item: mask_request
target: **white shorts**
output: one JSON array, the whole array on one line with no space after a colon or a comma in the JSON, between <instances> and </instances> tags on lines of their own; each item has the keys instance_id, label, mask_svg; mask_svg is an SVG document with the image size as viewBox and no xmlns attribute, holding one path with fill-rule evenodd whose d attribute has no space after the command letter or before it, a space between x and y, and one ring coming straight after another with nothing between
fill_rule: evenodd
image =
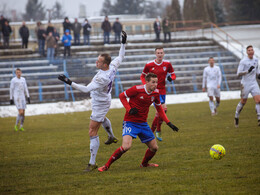
<instances>
[{"instance_id":1,"label":"white shorts","mask_svg":"<svg viewBox=\"0 0 260 195\"><path fill-rule=\"evenodd\" d=\"M241 98L246 99L247 99L249 94L250 92L253 97L257 95L260 95L260 92L259 87L257 83L252 84L254 85L245 85L247 86L241 85Z\"/></svg>"},{"instance_id":2,"label":"white shorts","mask_svg":"<svg viewBox=\"0 0 260 195\"><path fill-rule=\"evenodd\" d=\"M17 97L18 98L14 98L14 102L18 110L21 109L25 110L26 108L26 102L25 98Z\"/></svg>"},{"instance_id":3,"label":"white shorts","mask_svg":"<svg viewBox=\"0 0 260 195\"><path fill-rule=\"evenodd\" d=\"M92 113L90 117L91 120L98 122L103 122L107 113L109 110L111 103L111 101L96 101L92 99Z\"/></svg>"},{"instance_id":4,"label":"white shorts","mask_svg":"<svg viewBox=\"0 0 260 195\"><path fill-rule=\"evenodd\" d=\"M220 96L220 88L209 88L207 89L208 95L209 96L221 97Z\"/></svg>"}]
</instances>

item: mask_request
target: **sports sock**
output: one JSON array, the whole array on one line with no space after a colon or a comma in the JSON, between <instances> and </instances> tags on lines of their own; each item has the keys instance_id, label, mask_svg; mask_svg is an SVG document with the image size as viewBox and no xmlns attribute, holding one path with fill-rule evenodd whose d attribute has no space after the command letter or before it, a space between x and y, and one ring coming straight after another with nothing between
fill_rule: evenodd
<instances>
[{"instance_id":1,"label":"sports sock","mask_svg":"<svg viewBox=\"0 0 260 195\"><path fill-rule=\"evenodd\" d=\"M94 136L90 137L90 156L91 154L89 164L94 165L96 161L96 157L99 147L100 143L99 142L99 136Z\"/></svg>"},{"instance_id":2,"label":"sports sock","mask_svg":"<svg viewBox=\"0 0 260 195\"><path fill-rule=\"evenodd\" d=\"M114 136L111 123L109 119L106 117L105 118L103 122L102 121L102 126L108 134L110 138L111 137L115 137Z\"/></svg>"},{"instance_id":3,"label":"sports sock","mask_svg":"<svg viewBox=\"0 0 260 195\"><path fill-rule=\"evenodd\" d=\"M110 167L112 163L121 157L123 153L127 152L125 151L124 150L122 146L119 147L119 148L115 150L115 151L111 156L108 161L105 165L108 167Z\"/></svg>"},{"instance_id":4,"label":"sports sock","mask_svg":"<svg viewBox=\"0 0 260 195\"><path fill-rule=\"evenodd\" d=\"M152 159L156 152L151 151L148 147L148 149L146 151L145 155L141 164L142 164L142 166L146 167L147 166L149 161Z\"/></svg>"},{"instance_id":5,"label":"sports sock","mask_svg":"<svg viewBox=\"0 0 260 195\"><path fill-rule=\"evenodd\" d=\"M214 102L210 100L209 102L209 106L212 114L213 113L216 111L214 110L215 108Z\"/></svg>"},{"instance_id":6,"label":"sports sock","mask_svg":"<svg viewBox=\"0 0 260 195\"><path fill-rule=\"evenodd\" d=\"M255 107L257 115L257 119L260 120L260 104L259 103L255 105Z\"/></svg>"},{"instance_id":7,"label":"sports sock","mask_svg":"<svg viewBox=\"0 0 260 195\"><path fill-rule=\"evenodd\" d=\"M216 105L215 103L217 109L218 106L219 108L220 102L216 101Z\"/></svg>"},{"instance_id":8,"label":"sports sock","mask_svg":"<svg viewBox=\"0 0 260 195\"><path fill-rule=\"evenodd\" d=\"M154 132L156 130L159 117L159 115L160 114L156 113L152 124L151 130Z\"/></svg>"},{"instance_id":9,"label":"sports sock","mask_svg":"<svg viewBox=\"0 0 260 195\"><path fill-rule=\"evenodd\" d=\"M235 118L239 118L239 116L243 108L244 104L243 104L240 102L239 102L236 108Z\"/></svg>"},{"instance_id":10,"label":"sports sock","mask_svg":"<svg viewBox=\"0 0 260 195\"><path fill-rule=\"evenodd\" d=\"M16 120L16 125L18 125L20 120L20 114L18 114Z\"/></svg>"},{"instance_id":11,"label":"sports sock","mask_svg":"<svg viewBox=\"0 0 260 195\"><path fill-rule=\"evenodd\" d=\"M20 129L22 127L25 119L25 116L23 115L20 116L21 121L20 124Z\"/></svg>"},{"instance_id":12,"label":"sports sock","mask_svg":"<svg viewBox=\"0 0 260 195\"><path fill-rule=\"evenodd\" d=\"M158 113L159 118L158 116L157 128L157 132L161 132L161 126L163 122L163 118L160 117ZM166 113L167 112L167 108L164 108L164 112Z\"/></svg>"}]
</instances>

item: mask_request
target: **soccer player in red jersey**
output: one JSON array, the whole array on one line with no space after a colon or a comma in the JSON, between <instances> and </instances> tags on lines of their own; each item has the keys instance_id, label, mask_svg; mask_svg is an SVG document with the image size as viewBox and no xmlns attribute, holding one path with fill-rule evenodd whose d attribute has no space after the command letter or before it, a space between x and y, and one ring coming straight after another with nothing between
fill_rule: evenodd
<instances>
[{"instance_id":1,"label":"soccer player in red jersey","mask_svg":"<svg viewBox=\"0 0 260 195\"><path fill-rule=\"evenodd\" d=\"M113 162L120 158L122 155L124 153L130 149L132 144L132 139L138 136L142 142L146 144L148 147L140 167L158 167L158 164L147 163L152 159L156 152L158 148L154 135L147 123L147 119L150 105L154 103L157 110L160 116L167 124L172 130L176 131L180 130L176 126L171 123L167 117L162 107L160 102L159 91L156 89L158 81L157 75L152 73L148 73L145 78L147 84L134 86L122 93L121 93L119 97L126 110L123 125L123 141L122 146L115 150L105 165L97 169L101 172L107 171ZM131 98L128 103L127 98Z\"/></svg>"},{"instance_id":2,"label":"soccer player in red jersey","mask_svg":"<svg viewBox=\"0 0 260 195\"><path fill-rule=\"evenodd\" d=\"M158 85L157 89L159 90L161 104L166 114L167 108L165 103L166 97L166 95L165 82L167 74L170 74L168 75L167 79L170 83L171 81L176 79L176 74L175 76L174 70L170 62L166 60L162 59L164 58L164 49L161 47L157 47L155 50L156 59L147 63L145 66L141 75L141 80L144 85L145 83L145 76L150 72L156 74L158 78ZM160 141L162 141L161 132L161 126L163 122L163 120L159 115L157 111L156 114L152 124L151 128L153 132L156 130L156 138Z\"/></svg>"}]
</instances>

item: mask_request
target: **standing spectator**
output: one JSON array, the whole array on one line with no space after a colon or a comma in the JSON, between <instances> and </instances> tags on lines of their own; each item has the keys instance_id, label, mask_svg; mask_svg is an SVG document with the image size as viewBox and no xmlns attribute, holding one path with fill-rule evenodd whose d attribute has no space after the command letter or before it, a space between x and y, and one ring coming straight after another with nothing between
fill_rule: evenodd
<instances>
[{"instance_id":1,"label":"standing spectator","mask_svg":"<svg viewBox=\"0 0 260 195\"><path fill-rule=\"evenodd\" d=\"M168 19L165 18L163 22L163 28L164 38L164 42L167 42L167 34L168 36L168 42L172 41L171 40L171 29Z\"/></svg>"},{"instance_id":2,"label":"standing spectator","mask_svg":"<svg viewBox=\"0 0 260 195\"><path fill-rule=\"evenodd\" d=\"M46 38L47 55L47 57L48 61L49 59L50 64L52 64L54 57L56 44L56 40L55 37L54 37L52 32L50 31L47 37Z\"/></svg>"},{"instance_id":3,"label":"standing spectator","mask_svg":"<svg viewBox=\"0 0 260 195\"><path fill-rule=\"evenodd\" d=\"M68 56L70 56L70 51L72 36L71 37L70 32L67 28L67 30L65 30L65 33L62 38L62 42L64 45L64 57L66 57L66 53L68 52Z\"/></svg>"},{"instance_id":4,"label":"standing spectator","mask_svg":"<svg viewBox=\"0 0 260 195\"><path fill-rule=\"evenodd\" d=\"M29 30L25 23L25 21L23 21L22 25L19 30L19 33L22 39L22 48L27 48L28 46L29 32Z\"/></svg>"},{"instance_id":5,"label":"standing spectator","mask_svg":"<svg viewBox=\"0 0 260 195\"><path fill-rule=\"evenodd\" d=\"M41 23L39 20L36 24L35 31L35 36L37 40L38 43L38 30L40 29Z\"/></svg>"},{"instance_id":6,"label":"standing spectator","mask_svg":"<svg viewBox=\"0 0 260 195\"><path fill-rule=\"evenodd\" d=\"M10 26L8 21L6 20L5 22L2 30L4 43L3 46L4 44L4 48L9 48L9 41L10 35L12 32L12 30Z\"/></svg>"},{"instance_id":7,"label":"standing spectator","mask_svg":"<svg viewBox=\"0 0 260 195\"><path fill-rule=\"evenodd\" d=\"M38 39L38 43L39 53L41 56L45 56L45 52L44 47L45 49L45 44L46 32L43 25L41 25L37 33Z\"/></svg>"},{"instance_id":8,"label":"standing spectator","mask_svg":"<svg viewBox=\"0 0 260 195\"><path fill-rule=\"evenodd\" d=\"M161 25L160 20L159 22L159 18L156 18L156 21L154 23L154 31L156 35L156 40L155 41L159 42L160 40Z\"/></svg>"},{"instance_id":9,"label":"standing spectator","mask_svg":"<svg viewBox=\"0 0 260 195\"><path fill-rule=\"evenodd\" d=\"M54 32L53 35L55 38L56 44L54 56L57 56L59 50L59 46L58 41L60 40L60 36L59 31L58 33L56 28L54 28Z\"/></svg>"},{"instance_id":10,"label":"standing spectator","mask_svg":"<svg viewBox=\"0 0 260 195\"><path fill-rule=\"evenodd\" d=\"M48 25L46 30L46 34L49 35L49 32L53 32L52 33L54 32L54 28L51 22L49 20Z\"/></svg>"},{"instance_id":11,"label":"standing spectator","mask_svg":"<svg viewBox=\"0 0 260 195\"><path fill-rule=\"evenodd\" d=\"M92 28L90 24L87 19L84 20L86 21L82 24L83 28L84 41L84 45L90 45L90 36L91 28Z\"/></svg>"},{"instance_id":12,"label":"standing spectator","mask_svg":"<svg viewBox=\"0 0 260 195\"><path fill-rule=\"evenodd\" d=\"M68 28L69 32L72 30L72 26L68 18L69 17L65 17L63 24L63 28L64 32L65 35L65 32Z\"/></svg>"},{"instance_id":13,"label":"standing spectator","mask_svg":"<svg viewBox=\"0 0 260 195\"><path fill-rule=\"evenodd\" d=\"M103 20L101 28L103 29L104 33L104 44L110 44L110 37L111 25L109 21L108 16L106 16L104 22Z\"/></svg>"},{"instance_id":14,"label":"standing spectator","mask_svg":"<svg viewBox=\"0 0 260 195\"><path fill-rule=\"evenodd\" d=\"M1 40L3 28L4 25L6 20L3 16L4 15L1 15L0 20L0 42L1 44Z\"/></svg>"},{"instance_id":15,"label":"standing spectator","mask_svg":"<svg viewBox=\"0 0 260 195\"><path fill-rule=\"evenodd\" d=\"M122 25L119 21L119 18L116 18L116 20L113 25L113 27L112 27L115 34L115 43L120 43L120 36L122 29Z\"/></svg>"},{"instance_id":16,"label":"standing spectator","mask_svg":"<svg viewBox=\"0 0 260 195\"><path fill-rule=\"evenodd\" d=\"M78 21L76 17L75 20L75 21L73 25L73 29L72 27L74 34L74 44L76 45L80 45L80 32L82 27L80 23Z\"/></svg>"}]
</instances>

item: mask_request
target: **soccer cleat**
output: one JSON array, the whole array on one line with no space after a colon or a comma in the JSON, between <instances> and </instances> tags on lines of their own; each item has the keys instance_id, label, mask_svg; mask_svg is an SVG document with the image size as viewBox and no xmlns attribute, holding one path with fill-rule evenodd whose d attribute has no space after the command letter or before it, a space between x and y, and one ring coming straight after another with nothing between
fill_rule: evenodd
<instances>
[{"instance_id":1,"label":"soccer cleat","mask_svg":"<svg viewBox=\"0 0 260 195\"><path fill-rule=\"evenodd\" d=\"M14 130L17 131L18 131L18 125L15 125Z\"/></svg>"},{"instance_id":2,"label":"soccer cleat","mask_svg":"<svg viewBox=\"0 0 260 195\"><path fill-rule=\"evenodd\" d=\"M113 143L117 143L118 141L119 140L115 137L109 137L108 135L108 140L104 143L107 145L109 145Z\"/></svg>"},{"instance_id":3,"label":"soccer cleat","mask_svg":"<svg viewBox=\"0 0 260 195\"><path fill-rule=\"evenodd\" d=\"M234 124L237 129L239 126L239 118L235 118L234 120Z\"/></svg>"},{"instance_id":4,"label":"soccer cleat","mask_svg":"<svg viewBox=\"0 0 260 195\"><path fill-rule=\"evenodd\" d=\"M145 166L142 164L141 163L140 167L159 167L159 165L158 164L150 163L151 164L147 164L147 166Z\"/></svg>"},{"instance_id":5,"label":"soccer cleat","mask_svg":"<svg viewBox=\"0 0 260 195\"><path fill-rule=\"evenodd\" d=\"M97 164L91 165L93 164L88 164L88 165L84 171L85 172L90 172L98 168Z\"/></svg>"},{"instance_id":6,"label":"soccer cleat","mask_svg":"<svg viewBox=\"0 0 260 195\"><path fill-rule=\"evenodd\" d=\"M20 130L21 131L25 131L23 127L20 127L19 131Z\"/></svg>"},{"instance_id":7,"label":"soccer cleat","mask_svg":"<svg viewBox=\"0 0 260 195\"><path fill-rule=\"evenodd\" d=\"M98 168L99 173L100 172L107 171L109 168L105 165L103 166Z\"/></svg>"},{"instance_id":8,"label":"soccer cleat","mask_svg":"<svg viewBox=\"0 0 260 195\"><path fill-rule=\"evenodd\" d=\"M161 132L156 131L156 137L158 141L162 141Z\"/></svg>"}]
</instances>

